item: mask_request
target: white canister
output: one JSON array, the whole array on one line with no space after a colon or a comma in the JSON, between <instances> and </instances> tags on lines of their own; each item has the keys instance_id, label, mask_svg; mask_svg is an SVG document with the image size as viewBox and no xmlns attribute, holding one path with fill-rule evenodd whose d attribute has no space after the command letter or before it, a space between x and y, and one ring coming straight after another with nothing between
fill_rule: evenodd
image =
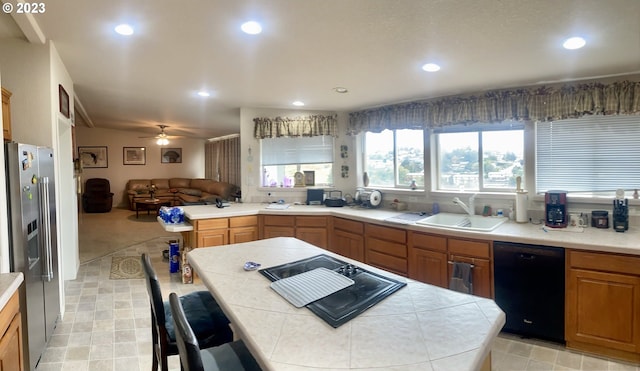
<instances>
[{"instance_id":1,"label":"white canister","mask_svg":"<svg viewBox=\"0 0 640 371\"><path fill-rule=\"evenodd\" d=\"M521 190L516 192L516 206L515 208L516 222L521 223L528 223L528 215L527 211L528 207L528 191Z\"/></svg>"}]
</instances>

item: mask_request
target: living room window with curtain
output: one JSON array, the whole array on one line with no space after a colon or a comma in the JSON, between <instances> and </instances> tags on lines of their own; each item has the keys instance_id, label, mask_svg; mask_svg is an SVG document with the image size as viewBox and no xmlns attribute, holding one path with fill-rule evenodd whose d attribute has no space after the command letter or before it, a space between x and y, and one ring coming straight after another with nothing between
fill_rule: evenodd
<instances>
[{"instance_id":1,"label":"living room window with curtain","mask_svg":"<svg viewBox=\"0 0 640 371\"><path fill-rule=\"evenodd\" d=\"M211 140L205 144L205 176L206 178L229 183L239 186L241 181L240 176L240 137L237 135L232 137L225 137Z\"/></svg>"}]
</instances>

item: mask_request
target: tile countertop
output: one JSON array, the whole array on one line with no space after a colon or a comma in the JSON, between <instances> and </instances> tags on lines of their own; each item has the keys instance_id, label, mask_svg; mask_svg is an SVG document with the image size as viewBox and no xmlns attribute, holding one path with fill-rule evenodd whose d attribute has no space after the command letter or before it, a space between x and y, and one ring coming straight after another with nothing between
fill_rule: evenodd
<instances>
[{"instance_id":1,"label":"tile countertop","mask_svg":"<svg viewBox=\"0 0 640 371\"><path fill-rule=\"evenodd\" d=\"M4 308L7 303L14 293L17 291L24 279L23 272L13 272L11 273L4 273L0 274L0 310Z\"/></svg>"},{"instance_id":2,"label":"tile countertop","mask_svg":"<svg viewBox=\"0 0 640 371\"><path fill-rule=\"evenodd\" d=\"M582 229L555 229L527 223L506 222L491 232L480 232L434 227L423 225L408 225L385 222L387 218L405 213L387 209L367 209L359 207L340 207L334 208L322 206L292 205L287 209L283 210L266 209L267 204L244 203L233 203L228 207L220 209L214 205L190 206L183 207L187 218L194 220L212 218L262 214L277 215L293 214L298 215L329 215L405 229L450 236L485 240L515 242L553 246L567 248L640 255L640 228L632 225L625 233L615 232L612 228L606 229L601 229L589 227Z\"/></svg>"},{"instance_id":3,"label":"tile countertop","mask_svg":"<svg viewBox=\"0 0 640 371\"><path fill-rule=\"evenodd\" d=\"M335 330L306 308L296 308L270 288L270 281L257 271L243 271L243 265L248 260L260 262L264 268L302 259L322 253L336 255L294 238L281 237L245 243L198 249L189 252L188 259L205 284L216 298L234 326L234 331L248 346L264 370L292 371L297 370L335 370L366 369L375 370L390 369L407 371L416 370L478 370L489 352L493 341L505 322L505 315L492 300L460 293L407 279L340 256L339 258L407 283L405 287Z\"/></svg>"}]
</instances>

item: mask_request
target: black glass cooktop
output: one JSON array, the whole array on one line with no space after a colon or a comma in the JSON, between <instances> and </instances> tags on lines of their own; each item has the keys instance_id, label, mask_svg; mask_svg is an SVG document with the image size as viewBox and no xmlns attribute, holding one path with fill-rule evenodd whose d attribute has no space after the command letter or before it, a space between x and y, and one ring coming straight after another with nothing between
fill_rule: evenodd
<instances>
[{"instance_id":1,"label":"black glass cooktop","mask_svg":"<svg viewBox=\"0 0 640 371\"><path fill-rule=\"evenodd\" d=\"M260 273L272 281L289 277L321 267L329 269L344 275L352 279L355 284L309 304L306 307L325 321L330 325L336 328L349 321L381 301L388 296L405 286L405 283L371 272L357 266L324 254L313 257L260 270Z\"/></svg>"}]
</instances>

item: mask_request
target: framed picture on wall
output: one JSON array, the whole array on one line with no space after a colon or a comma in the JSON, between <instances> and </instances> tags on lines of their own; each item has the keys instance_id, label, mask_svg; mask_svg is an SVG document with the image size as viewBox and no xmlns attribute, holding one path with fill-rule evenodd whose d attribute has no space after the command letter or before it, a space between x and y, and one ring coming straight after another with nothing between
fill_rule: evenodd
<instances>
[{"instance_id":1,"label":"framed picture on wall","mask_svg":"<svg viewBox=\"0 0 640 371\"><path fill-rule=\"evenodd\" d=\"M108 168L108 151L106 146L78 146L78 155L83 169L84 168Z\"/></svg>"},{"instance_id":2,"label":"framed picture on wall","mask_svg":"<svg viewBox=\"0 0 640 371\"><path fill-rule=\"evenodd\" d=\"M161 148L161 163L182 163L182 149L180 148Z\"/></svg>"},{"instance_id":3,"label":"framed picture on wall","mask_svg":"<svg viewBox=\"0 0 640 371\"><path fill-rule=\"evenodd\" d=\"M70 110L69 95L61 84L59 84L59 105L60 113L65 116L65 117L70 118Z\"/></svg>"},{"instance_id":4,"label":"framed picture on wall","mask_svg":"<svg viewBox=\"0 0 640 371\"><path fill-rule=\"evenodd\" d=\"M123 165L146 165L146 147L123 147Z\"/></svg>"}]
</instances>

